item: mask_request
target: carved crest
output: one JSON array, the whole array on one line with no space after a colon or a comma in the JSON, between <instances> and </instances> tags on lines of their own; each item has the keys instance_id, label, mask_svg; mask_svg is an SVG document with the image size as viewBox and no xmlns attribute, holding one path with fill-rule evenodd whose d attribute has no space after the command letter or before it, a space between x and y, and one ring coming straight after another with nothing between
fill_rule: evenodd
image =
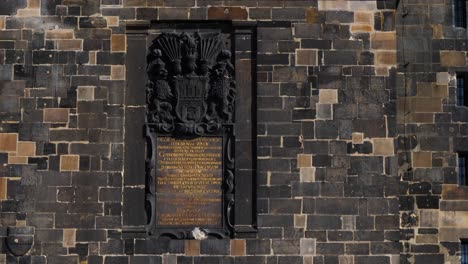
<instances>
[{"instance_id":1,"label":"carved crest","mask_svg":"<svg viewBox=\"0 0 468 264\"><path fill-rule=\"evenodd\" d=\"M149 80L147 91L148 110L147 117L147 123L155 124L164 132L173 132L177 130L184 134L201 134L216 131L224 124L229 124L233 123L235 88L233 76L234 68L231 62L231 52L224 47L224 40L219 33L184 33L179 34L171 33L163 33L154 40L148 56L148 71Z\"/></svg>"}]
</instances>

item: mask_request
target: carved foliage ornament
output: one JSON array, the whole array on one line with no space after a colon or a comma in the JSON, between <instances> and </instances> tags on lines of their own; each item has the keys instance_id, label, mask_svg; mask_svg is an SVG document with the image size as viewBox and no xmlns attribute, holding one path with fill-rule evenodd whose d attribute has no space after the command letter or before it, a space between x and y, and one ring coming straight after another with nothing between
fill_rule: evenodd
<instances>
[{"instance_id":1,"label":"carved foliage ornament","mask_svg":"<svg viewBox=\"0 0 468 264\"><path fill-rule=\"evenodd\" d=\"M234 68L231 62L231 52L224 48L224 41L221 34L217 33L163 33L154 40L148 56L148 66L147 70L149 78L147 89L147 101L148 107L147 122L157 124L158 129L163 132L175 132L183 134L190 134L201 135L219 130L222 125L233 123L235 90L235 85L233 77Z\"/></svg>"}]
</instances>

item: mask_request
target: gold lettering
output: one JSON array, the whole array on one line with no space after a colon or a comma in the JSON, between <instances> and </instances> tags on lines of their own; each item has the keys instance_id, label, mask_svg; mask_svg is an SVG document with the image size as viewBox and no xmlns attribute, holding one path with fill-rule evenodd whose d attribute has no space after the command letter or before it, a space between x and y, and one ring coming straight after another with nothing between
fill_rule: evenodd
<instances>
[{"instance_id":1,"label":"gold lettering","mask_svg":"<svg viewBox=\"0 0 468 264\"><path fill-rule=\"evenodd\" d=\"M201 137L193 139L185 139L181 140L170 137L157 137L157 157L156 206L157 224L164 226L198 226L219 227L223 224L221 211L222 205L222 162L223 158L222 151L222 137Z\"/></svg>"}]
</instances>

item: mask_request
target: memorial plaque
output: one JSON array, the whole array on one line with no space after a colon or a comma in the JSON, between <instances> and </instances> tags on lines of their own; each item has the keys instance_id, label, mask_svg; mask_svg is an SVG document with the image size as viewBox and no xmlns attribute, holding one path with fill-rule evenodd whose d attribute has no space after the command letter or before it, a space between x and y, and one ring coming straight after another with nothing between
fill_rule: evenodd
<instances>
[{"instance_id":1,"label":"memorial plaque","mask_svg":"<svg viewBox=\"0 0 468 264\"><path fill-rule=\"evenodd\" d=\"M222 154L222 137L200 137L192 139L179 139L171 137L157 137L157 167L156 172L158 176L156 184L156 223L159 228L191 228L195 227L222 228L222 173L223 169Z\"/></svg>"},{"instance_id":2,"label":"memorial plaque","mask_svg":"<svg viewBox=\"0 0 468 264\"><path fill-rule=\"evenodd\" d=\"M147 135L149 139L149 160L147 164L148 190L146 199L150 210L149 232L158 236L167 236L186 239L197 237L200 229L204 236L223 238L231 235L233 227L234 185L234 146L235 142L234 127L235 101L236 93L233 61L230 43L230 34L219 32L203 32L162 32L154 38L149 48L147 73L149 78L147 89Z\"/></svg>"},{"instance_id":3,"label":"memorial plaque","mask_svg":"<svg viewBox=\"0 0 468 264\"><path fill-rule=\"evenodd\" d=\"M125 155L123 218L124 232L140 234L144 232L155 239L162 237L174 239L235 238L254 237L256 230L255 186L256 178L256 120L255 116L256 72L256 22L222 21L155 21L126 23L128 55L126 97L132 106L140 106L144 94L138 94L144 86L146 107L135 107L135 111L126 111L126 145L133 151L127 152L145 155L143 172L143 157L136 155ZM137 117L144 111L144 120ZM139 137L144 134L144 141Z\"/></svg>"}]
</instances>

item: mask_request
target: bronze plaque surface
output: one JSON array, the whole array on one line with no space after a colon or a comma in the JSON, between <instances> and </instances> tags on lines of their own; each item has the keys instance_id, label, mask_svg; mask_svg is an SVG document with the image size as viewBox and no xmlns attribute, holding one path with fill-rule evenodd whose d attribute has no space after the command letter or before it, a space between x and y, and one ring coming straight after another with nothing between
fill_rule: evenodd
<instances>
[{"instance_id":1,"label":"bronze plaque surface","mask_svg":"<svg viewBox=\"0 0 468 264\"><path fill-rule=\"evenodd\" d=\"M158 228L179 228L193 227L222 228L222 174L223 170L222 137L200 137L192 139L178 139L166 136L159 136L157 140L156 215L156 224Z\"/></svg>"}]
</instances>

